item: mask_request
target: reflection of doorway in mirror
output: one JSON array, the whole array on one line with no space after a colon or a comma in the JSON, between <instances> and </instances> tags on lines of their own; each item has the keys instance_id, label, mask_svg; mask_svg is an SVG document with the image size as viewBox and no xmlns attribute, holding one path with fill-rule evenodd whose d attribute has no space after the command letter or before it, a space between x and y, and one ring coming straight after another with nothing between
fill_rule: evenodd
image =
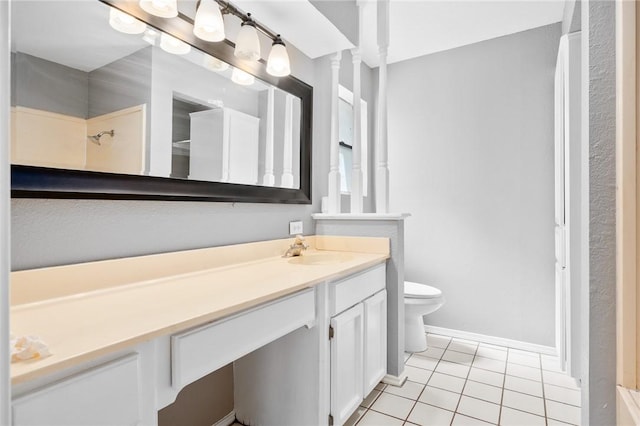
<instances>
[{"instance_id":1,"label":"reflection of doorway in mirror","mask_svg":"<svg viewBox=\"0 0 640 426\"><path fill-rule=\"evenodd\" d=\"M339 87L339 104L338 108L339 120L339 163L341 180L340 191L344 194L350 194L351 190L351 182L353 158L352 159L353 136L353 93L341 85ZM368 167L367 160L368 156L367 117L367 102L361 99L361 159L362 181L363 196L367 195L367 186Z\"/></svg>"}]
</instances>

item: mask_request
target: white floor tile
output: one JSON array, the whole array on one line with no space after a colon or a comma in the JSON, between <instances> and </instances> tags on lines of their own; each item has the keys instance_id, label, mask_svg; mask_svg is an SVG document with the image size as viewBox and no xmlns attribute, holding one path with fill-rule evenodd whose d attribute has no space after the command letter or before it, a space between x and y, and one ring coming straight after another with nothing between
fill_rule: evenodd
<instances>
[{"instance_id":1,"label":"white floor tile","mask_svg":"<svg viewBox=\"0 0 640 426\"><path fill-rule=\"evenodd\" d=\"M383 392L380 390L376 390L374 387L374 390L367 396L363 400L360 405L364 407L369 408L373 403L380 395Z\"/></svg>"},{"instance_id":2,"label":"white floor tile","mask_svg":"<svg viewBox=\"0 0 640 426\"><path fill-rule=\"evenodd\" d=\"M406 352L404 352L403 356L405 364L406 363L408 359L412 356L412 353Z\"/></svg>"},{"instance_id":3,"label":"white floor tile","mask_svg":"<svg viewBox=\"0 0 640 426\"><path fill-rule=\"evenodd\" d=\"M487 347L480 345L476 353L476 356L502 361L506 361L507 357L507 353L506 348L503 350L492 348Z\"/></svg>"},{"instance_id":4,"label":"white floor tile","mask_svg":"<svg viewBox=\"0 0 640 426\"><path fill-rule=\"evenodd\" d=\"M410 422L423 426L436 426L449 425L454 413L449 411L419 402L418 401L407 419Z\"/></svg>"},{"instance_id":5,"label":"white floor tile","mask_svg":"<svg viewBox=\"0 0 640 426\"><path fill-rule=\"evenodd\" d=\"M426 384L430 377L431 377L432 371L414 367L410 366L405 366L404 370L408 377L408 380L419 383Z\"/></svg>"},{"instance_id":6,"label":"white floor tile","mask_svg":"<svg viewBox=\"0 0 640 426\"><path fill-rule=\"evenodd\" d=\"M427 343L428 347L432 347L445 348L450 344L451 338L450 337L433 334L429 333L428 335L427 333Z\"/></svg>"},{"instance_id":7,"label":"white floor tile","mask_svg":"<svg viewBox=\"0 0 640 426\"><path fill-rule=\"evenodd\" d=\"M454 392L461 393L464 386L465 380L461 378L435 372L431 377L428 383L429 386L436 387Z\"/></svg>"},{"instance_id":8,"label":"white floor tile","mask_svg":"<svg viewBox=\"0 0 640 426\"><path fill-rule=\"evenodd\" d=\"M539 397L543 397L542 384L541 382L508 375L505 378L505 382L504 386L506 390L507 389Z\"/></svg>"},{"instance_id":9,"label":"white floor tile","mask_svg":"<svg viewBox=\"0 0 640 426\"><path fill-rule=\"evenodd\" d=\"M386 393L383 393L373 404L370 409L395 417L403 419L406 419L414 404L414 401L394 395Z\"/></svg>"},{"instance_id":10,"label":"white floor tile","mask_svg":"<svg viewBox=\"0 0 640 426\"><path fill-rule=\"evenodd\" d=\"M569 426L572 424L563 422L549 418L547 418L547 426Z\"/></svg>"},{"instance_id":11,"label":"white floor tile","mask_svg":"<svg viewBox=\"0 0 640 426\"><path fill-rule=\"evenodd\" d=\"M438 364L438 360L433 359L431 358L412 355L406 362L406 365L429 370L434 370Z\"/></svg>"},{"instance_id":12,"label":"white floor tile","mask_svg":"<svg viewBox=\"0 0 640 426\"><path fill-rule=\"evenodd\" d=\"M538 416L509 408L507 407L503 407L501 412L500 421L500 426L546 426L545 417Z\"/></svg>"},{"instance_id":13,"label":"white floor tile","mask_svg":"<svg viewBox=\"0 0 640 426\"><path fill-rule=\"evenodd\" d=\"M500 409L499 405L468 397L463 395L459 404L457 411L462 414L492 423L497 425Z\"/></svg>"},{"instance_id":14,"label":"white floor tile","mask_svg":"<svg viewBox=\"0 0 640 426\"><path fill-rule=\"evenodd\" d=\"M472 426L479 425L477 426L491 425L491 423L488 423L481 420L465 416L459 413L456 413L453 420L450 426Z\"/></svg>"},{"instance_id":15,"label":"white floor tile","mask_svg":"<svg viewBox=\"0 0 640 426\"><path fill-rule=\"evenodd\" d=\"M575 380L571 377L564 373L555 372L549 371L543 371L543 379L545 384L550 384L564 387L572 389L578 389Z\"/></svg>"},{"instance_id":16,"label":"white floor tile","mask_svg":"<svg viewBox=\"0 0 640 426\"><path fill-rule=\"evenodd\" d=\"M478 356L477 355L473 362L474 367L496 372L501 373L505 372L506 361L497 360Z\"/></svg>"},{"instance_id":17,"label":"white floor tile","mask_svg":"<svg viewBox=\"0 0 640 426\"><path fill-rule=\"evenodd\" d=\"M532 380L541 381L541 372L540 368L536 368L524 366L517 364L507 363L507 367L506 374Z\"/></svg>"},{"instance_id":18,"label":"white floor tile","mask_svg":"<svg viewBox=\"0 0 640 426\"><path fill-rule=\"evenodd\" d=\"M580 425L580 408L573 406L549 400L547 400L546 403L547 413L547 417L553 419L557 420L574 425Z\"/></svg>"},{"instance_id":19,"label":"white floor tile","mask_svg":"<svg viewBox=\"0 0 640 426\"><path fill-rule=\"evenodd\" d=\"M540 368L540 358L538 354L528 355L524 355L520 353L513 353L510 349L509 353L508 358L509 363L513 363L532 367L536 368Z\"/></svg>"},{"instance_id":20,"label":"white floor tile","mask_svg":"<svg viewBox=\"0 0 640 426\"><path fill-rule=\"evenodd\" d=\"M392 386L387 386L384 391L384 392L411 399L417 400L425 385L407 380L402 387Z\"/></svg>"},{"instance_id":21,"label":"white floor tile","mask_svg":"<svg viewBox=\"0 0 640 426\"><path fill-rule=\"evenodd\" d=\"M537 415L544 416L545 414L544 402L542 398L537 397L509 390L505 390L503 395L502 404L504 406L528 412Z\"/></svg>"},{"instance_id":22,"label":"white floor tile","mask_svg":"<svg viewBox=\"0 0 640 426\"><path fill-rule=\"evenodd\" d=\"M453 339L449 345L447 349L450 350L471 354L475 354L478 346L477 343L458 339Z\"/></svg>"},{"instance_id":23,"label":"white floor tile","mask_svg":"<svg viewBox=\"0 0 640 426\"><path fill-rule=\"evenodd\" d=\"M562 370L560 364L559 358L557 357L546 355L541 355L541 361L543 370L558 372L562 372Z\"/></svg>"},{"instance_id":24,"label":"white floor tile","mask_svg":"<svg viewBox=\"0 0 640 426\"><path fill-rule=\"evenodd\" d=\"M352 426L356 424L365 413L368 409L364 407L358 407L357 409L349 419L345 422L344 426Z\"/></svg>"},{"instance_id":25,"label":"white floor tile","mask_svg":"<svg viewBox=\"0 0 640 426\"><path fill-rule=\"evenodd\" d=\"M418 356L432 358L438 360L441 358L445 351L445 350L446 349L437 347L433 346L435 347L428 347L427 350L426 350L422 352L418 352L413 354L414 356Z\"/></svg>"},{"instance_id":26,"label":"white floor tile","mask_svg":"<svg viewBox=\"0 0 640 426\"><path fill-rule=\"evenodd\" d=\"M456 392L452 392L438 388L427 386L422 393L418 401L451 411L455 411L460 398L460 394Z\"/></svg>"},{"instance_id":27,"label":"white floor tile","mask_svg":"<svg viewBox=\"0 0 640 426\"><path fill-rule=\"evenodd\" d=\"M403 420L398 419L370 410L366 412L366 413L358 423L358 426L400 426L404 424Z\"/></svg>"},{"instance_id":28,"label":"white floor tile","mask_svg":"<svg viewBox=\"0 0 640 426\"><path fill-rule=\"evenodd\" d=\"M551 400L580 407L581 405L581 391L557 386L548 384L544 385L545 394L545 398Z\"/></svg>"},{"instance_id":29,"label":"white floor tile","mask_svg":"<svg viewBox=\"0 0 640 426\"><path fill-rule=\"evenodd\" d=\"M440 361L436 367L435 372L446 374L463 378L466 378L470 370L470 366L466 365L460 364L444 361Z\"/></svg>"},{"instance_id":30,"label":"white floor tile","mask_svg":"<svg viewBox=\"0 0 640 426\"><path fill-rule=\"evenodd\" d=\"M447 350L442 357L442 360L467 365L471 365L475 355L455 351L451 350Z\"/></svg>"},{"instance_id":31,"label":"white floor tile","mask_svg":"<svg viewBox=\"0 0 640 426\"><path fill-rule=\"evenodd\" d=\"M501 404L502 392L502 388L489 385L482 383L471 381L467 381L464 388L463 394L469 396L480 399L497 404Z\"/></svg>"},{"instance_id":32,"label":"white floor tile","mask_svg":"<svg viewBox=\"0 0 640 426\"><path fill-rule=\"evenodd\" d=\"M473 367L472 367L469 374L468 379L471 380L495 386L502 387L505 378L504 374L494 372Z\"/></svg>"}]
</instances>

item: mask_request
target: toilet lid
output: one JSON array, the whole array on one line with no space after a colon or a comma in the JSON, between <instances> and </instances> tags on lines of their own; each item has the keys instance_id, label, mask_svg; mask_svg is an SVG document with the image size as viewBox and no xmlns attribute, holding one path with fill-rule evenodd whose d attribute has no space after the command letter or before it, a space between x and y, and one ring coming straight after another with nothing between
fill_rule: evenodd
<instances>
[{"instance_id":1,"label":"toilet lid","mask_svg":"<svg viewBox=\"0 0 640 426\"><path fill-rule=\"evenodd\" d=\"M438 289L428 285L405 281L404 293L406 297L417 298L424 298L426 299L431 298L442 297L442 292Z\"/></svg>"}]
</instances>

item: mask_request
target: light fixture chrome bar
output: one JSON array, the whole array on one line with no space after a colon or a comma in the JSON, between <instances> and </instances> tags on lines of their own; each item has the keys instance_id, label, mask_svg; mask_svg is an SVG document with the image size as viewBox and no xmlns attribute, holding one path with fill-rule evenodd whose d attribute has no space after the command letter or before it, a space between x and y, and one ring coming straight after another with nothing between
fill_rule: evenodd
<instances>
[{"instance_id":1,"label":"light fixture chrome bar","mask_svg":"<svg viewBox=\"0 0 640 426\"><path fill-rule=\"evenodd\" d=\"M248 14L244 12L234 5L228 1L224 0L214 0L222 7L221 11L223 15L226 14L231 14L241 19L243 22L249 19ZM259 22L254 19L256 18L251 17L255 24L256 29L260 30L264 34L270 38L275 41L278 36L278 34L274 32Z\"/></svg>"}]
</instances>

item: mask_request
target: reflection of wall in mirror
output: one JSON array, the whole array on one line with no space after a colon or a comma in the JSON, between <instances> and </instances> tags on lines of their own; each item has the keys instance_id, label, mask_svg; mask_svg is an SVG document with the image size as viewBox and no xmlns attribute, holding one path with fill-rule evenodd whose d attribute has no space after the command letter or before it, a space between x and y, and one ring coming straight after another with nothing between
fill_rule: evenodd
<instances>
[{"instance_id":1,"label":"reflection of wall in mirror","mask_svg":"<svg viewBox=\"0 0 640 426\"><path fill-rule=\"evenodd\" d=\"M138 174L144 171L145 154L134 154L145 148L147 128L140 129L146 122L144 104L150 99L150 88L144 88L144 69L149 70L150 56L148 48L89 72L82 71L16 51L11 55L13 76L11 97L12 111L12 163L18 164L75 169L85 169ZM87 135L110 129L116 130L118 143L99 147L88 142ZM106 113L111 119L94 132L91 126L99 119L90 118ZM112 148L121 145L125 152L117 153ZM101 141L106 143L111 137L104 136ZM132 139L122 139L124 134L130 135ZM94 148L103 148L99 152Z\"/></svg>"}]
</instances>

